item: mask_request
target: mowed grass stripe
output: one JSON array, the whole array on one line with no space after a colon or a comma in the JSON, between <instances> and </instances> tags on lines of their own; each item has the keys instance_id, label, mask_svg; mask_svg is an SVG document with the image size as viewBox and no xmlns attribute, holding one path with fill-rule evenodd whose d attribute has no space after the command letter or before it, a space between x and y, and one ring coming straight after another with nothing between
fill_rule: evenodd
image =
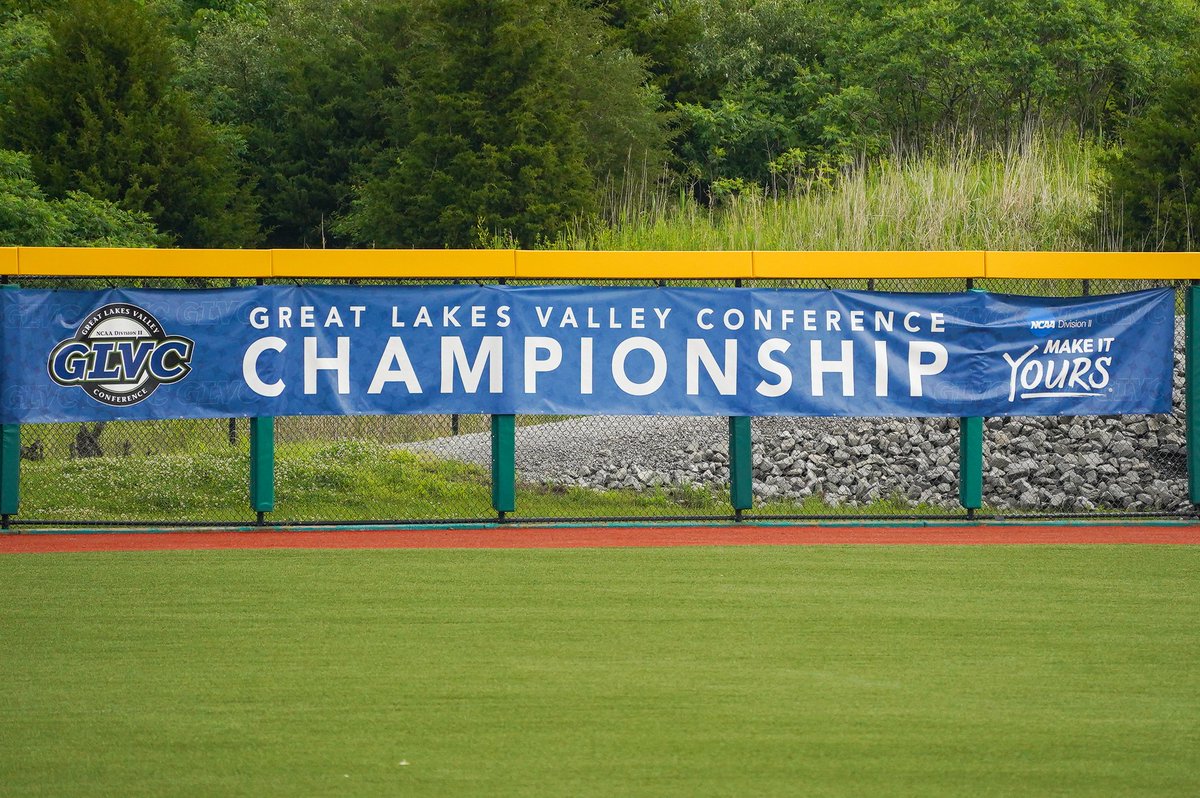
<instances>
[{"instance_id":1,"label":"mowed grass stripe","mask_svg":"<svg viewBox=\"0 0 1200 798\"><path fill-rule=\"evenodd\" d=\"M1200 790L1200 603L1196 589L1200 547L925 547L644 549L546 551L253 551L11 556L0 562L0 795L396 795L1197 794Z\"/></svg>"}]
</instances>

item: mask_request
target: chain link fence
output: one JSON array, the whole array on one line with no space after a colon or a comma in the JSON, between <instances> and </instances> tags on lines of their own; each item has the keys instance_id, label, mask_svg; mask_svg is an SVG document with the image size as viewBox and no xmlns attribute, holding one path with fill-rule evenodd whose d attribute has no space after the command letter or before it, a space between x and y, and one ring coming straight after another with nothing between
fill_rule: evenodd
<instances>
[{"instance_id":1,"label":"chain link fence","mask_svg":"<svg viewBox=\"0 0 1200 798\"><path fill-rule=\"evenodd\" d=\"M944 293L975 289L1003 293L1051 296L1098 295L1170 285L1178 297L1173 413L1153 416L992 418L985 422L983 517L1189 514L1184 426L1182 283L1135 281L882 279L862 280L745 281L744 286ZM21 429L22 505L18 523L33 526L64 524L249 524L255 520L248 498L249 443L247 419L29 424ZM283 524L492 521L489 416L467 415L286 417L275 420L276 504L267 521ZM654 416L518 416L516 420L517 501L512 520L698 519L731 518L729 428L725 418ZM752 420L753 507L745 519L866 518L952 518L966 515L959 503L959 419L761 417ZM237 281L21 279L22 287L59 289L227 287ZM675 285L733 287L736 282L671 282ZM657 285L653 282L609 281L607 285Z\"/></svg>"}]
</instances>

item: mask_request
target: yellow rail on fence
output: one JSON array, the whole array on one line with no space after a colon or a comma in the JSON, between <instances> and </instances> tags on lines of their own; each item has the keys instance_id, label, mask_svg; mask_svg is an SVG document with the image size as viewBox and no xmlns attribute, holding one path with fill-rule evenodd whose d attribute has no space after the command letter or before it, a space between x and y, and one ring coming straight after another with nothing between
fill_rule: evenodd
<instances>
[{"instance_id":1,"label":"yellow rail on fence","mask_svg":"<svg viewBox=\"0 0 1200 798\"><path fill-rule=\"evenodd\" d=\"M486 250L242 250L0 247L0 276L195 278L471 279L484 278L571 280L617 279L624 280L878 278L1150 279L1159 280L1200 279L1200 253L985 252L839 251L802 252L798 251L637 251L609 252Z\"/></svg>"}]
</instances>

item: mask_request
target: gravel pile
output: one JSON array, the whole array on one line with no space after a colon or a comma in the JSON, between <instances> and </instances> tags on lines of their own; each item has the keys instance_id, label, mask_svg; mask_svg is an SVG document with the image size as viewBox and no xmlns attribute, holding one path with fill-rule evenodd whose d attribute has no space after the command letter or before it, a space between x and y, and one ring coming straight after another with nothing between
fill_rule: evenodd
<instances>
[{"instance_id":1,"label":"gravel pile","mask_svg":"<svg viewBox=\"0 0 1200 798\"><path fill-rule=\"evenodd\" d=\"M1104 417L994 418L986 421L984 497L985 505L1002 510L1073 512L1097 510L1164 511L1183 509L1187 504L1182 357L1176 357L1173 415ZM886 499L907 507L958 508L958 419L888 419L756 418L753 422L753 489L757 501L786 500L799 502L814 494L833 506L859 506ZM578 418L518 428L516 435L517 472L523 481L606 489L642 489L678 486L724 490L728 484L728 427L724 418L609 416ZM486 466L490 462L489 435L472 434L405 445L407 449Z\"/></svg>"}]
</instances>

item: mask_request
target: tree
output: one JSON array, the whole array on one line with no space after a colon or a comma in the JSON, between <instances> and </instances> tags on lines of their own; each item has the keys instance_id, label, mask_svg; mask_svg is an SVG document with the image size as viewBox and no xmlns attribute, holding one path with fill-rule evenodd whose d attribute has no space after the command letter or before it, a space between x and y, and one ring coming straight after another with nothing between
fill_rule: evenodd
<instances>
[{"instance_id":1,"label":"tree","mask_svg":"<svg viewBox=\"0 0 1200 798\"><path fill-rule=\"evenodd\" d=\"M703 34L690 45L690 59L699 81L717 85L712 95L678 104L682 130L677 147L682 172L705 183L748 181L762 186L789 172L802 179L853 157L878 154L893 141L905 151L919 151L959 137L983 144L1011 144L1037 128L1070 129L1088 136L1104 136L1149 99L1196 28L1198 8L1194 0L890 0L712 0L705 5Z\"/></svg>"},{"instance_id":2,"label":"tree","mask_svg":"<svg viewBox=\"0 0 1200 798\"><path fill-rule=\"evenodd\" d=\"M918 148L951 135L972 135L976 140L1008 142L1035 126L1071 127L1094 135L1112 127L1146 98L1163 71L1185 45L1197 22L1197 6L1190 0L981 0L965 4L954 0L909 0L893 3L859 0L829 60L842 85L868 87L878 94L883 124L907 146Z\"/></svg>"},{"instance_id":3,"label":"tree","mask_svg":"<svg viewBox=\"0 0 1200 798\"><path fill-rule=\"evenodd\" d=\"M873 116L851 117L863 100L869 103L875 96L854 94L832 102L840 87L827 65L829 42L838 36L831 10L818 4L787 0L722 0L711 4L704 17L705 34L691 49L698 80L715 82L719 87L713 99L677 105L683 129L678 145L681 172L719 190L723 183L758 185L831 166L851 154L878 150L881 137Z\"/></svg>"},{"instance_id":4,"label":"tree","mask_svg":"<svg viewBox=\"0 0 1200 798\"><path fill-rule=\"evenodd\" d=\"M0 107L4 106L12 89L24 82L24 70L29 61L45 54L50 37L47 25L39 16L14 12L6 16L0 15Z\"/></svg>"},{"instance_id":5,"label":"tree","mask_svg":"<svg viewBox=\"0 0 1200 798\"><path fill-rule=\"evenodd\" d=\"M1200 246L1200 103L1200 58L1194 50L1190 61L1164 89L1157 102L1130 123L1125 132L1125 148L1111 163L1111 202L1121 221L1121 233L1126 244L1139 249L1194 250Z\"/></svg>"},{"instance_id":6,"label":"tree","mask_svg":"<svg viewBox=\"0 0 1200 798\"><path fill-rule=\"evenodd\" d=\"M173 42L153 10L134 0L68 0L50 19L50 40L45 54L26 63L21 84L13 88L2 122L4 143L29 154L37 180L51 197L62 198L75 189L151 217L175 242L187 246L241 246L256 242L257 226L250 195L241 181L233 136L209 124L194 108L187 95L174 84L177 74Z\"/></svg>"},{"instance_id":7,"label":"tree","mask_svg":"<svg viewBox=\"0 0 1200 798\"><path fill-rule=\"evenodd\" d=\"M236 128L245 142L247 167L252 176L268 244L278 246L318 247L342 242L330 232L333 219L349 209L352 169L378 149L384 137L378 95L388 72L380 61L398 56L380 51L369 6L359 0L280 0L267 17L256 14L212 14L198 32L185 69L185 78L201 98L209 117Z\"/></svg>"},{"instance_id":8,"label":"tree","mask_svg":"<svg viewBox=\"0 0 1200 798\"><path fill-rule=\"evenodd\" d=\"M526 247L552 235L596 206L596 172L612 168L634 145L647 147L642 136L663 138L662 127L640 117L643 131L631 136L632 126L623 127L631 99L604 101L623 92L631 94L639 108L656 98L639 85L644 73L635 67L603 72L596 65L620 64L604 39L597 15L565 0L540 0L530 3L513 0L447 0L432 7L402 3L404 24L379 26L391 31L392 41L384 40L384 50L405 55L392 71L395 83L380 95L388 131L388 145L364 171L350 212L338 228L360 243L399 246L466 246L478 242L481 232L508 234ZM607 135L619 143L600 148L597 141Z\"/></svg>"},{"instance_id":9,"label":"tree","mask_svg":"<svg viewBox=\"0 0 1200 798\"><path fill-rule=\"evenodd\" d=\"M695 58L695 51L704 39L706 10L713 5L712 0L590 0L587 5L600 11L615 33L617 42L626 49L646 59L655 85L664 95L668 104L673 107L677 102L704 103L714 98L721 83L708 64Z\"/></svg>"},{"instance_id":10,"label":"tree","mask_svg":"<svg viewBox=\"0 0 1200 798\"><path fill-rule=\"evenodd\" d=\"M112 204L79 192L70 192L61 200L47 199L33 178L30 159L24 154L8 150L0 150L0 246L154 246L163 244L163 238L144 214L127 212Z\"/></svg>"}]
</instances>

